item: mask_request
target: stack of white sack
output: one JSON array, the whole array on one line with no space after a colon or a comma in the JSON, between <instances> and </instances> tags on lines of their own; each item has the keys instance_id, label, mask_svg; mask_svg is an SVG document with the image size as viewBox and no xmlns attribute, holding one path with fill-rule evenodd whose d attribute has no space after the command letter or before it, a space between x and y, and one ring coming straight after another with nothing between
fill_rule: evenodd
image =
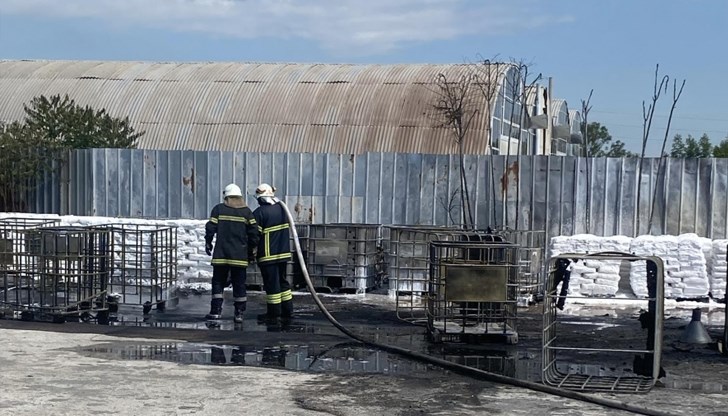
<instances>
[{"instance_id":1,"label":"stack of white sack","mask_svg":"<svg viewBox=\"0 0 728 416\"><path fill-rule=\"evenodd\" d=\"M586 259L572 264L569 290L569 294L578 294L584 296L615 296L619 288L620 272L620 261ZM605 252L629 252L631 238L623 236L602 237L586 234L581 234L570 237L561 236L551 239L551 255L553 256L565 253L590 254Z\"/></svg>"},{"instance_id":2,"label":"stack of white sack","mask_svg":"<svg viewBox=\"0 0 728 416\"><path fill-rule=\"evenodd\" d=\"M713 243L712 260L709 275L710 291L713 298L719 300L724 298L726 294L726 290L728 269L728 240L714 240Z\"/></svg>"},{"instance_id":3,"label":"stack of white sack","mask_svg":"<svg viewBox=\"0 0 728 416\"><path fill-rule=\"evenodd\" d=\"M643 235L633 239L630 251L639 256L658 256L664 261L665 298L696 299L706 297L710 289L708 277L708 259L712 257L709 239L699 237L695 234L684 234L677 237L668 235L658 236ZM633 262L631 267L630 282L633 291L637 297L647 297L647 275L645 262Z\"/></svg>"}]
</instances>

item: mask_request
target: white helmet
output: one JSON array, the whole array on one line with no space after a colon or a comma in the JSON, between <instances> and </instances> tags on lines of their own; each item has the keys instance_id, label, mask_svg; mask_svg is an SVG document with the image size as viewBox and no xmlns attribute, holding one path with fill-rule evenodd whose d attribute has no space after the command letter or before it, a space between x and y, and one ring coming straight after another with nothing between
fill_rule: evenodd
<instances>
[{"instance_id":1,"label":"white helmet","mask_svg":"<svg viewBox=\"0 0 728 416\"><path fill-rule=\"evenodd\" d=\"M237 185L233 184L230 184L225 187L223 191L223 195L225 198L230 197L241 197L243 196L241 190Z\"/></svg>"},{"instance_id":2,"label":"white helmet","mask_svg":"<svg viewBox=\"0 0 728 416\"><path fill-rule=\"evenodd\" d=\"M261 183L256 189L256 198L267 197L274 197L274 193L276 189L270 185L266 183Z\"/></svg>"}]
</instances>

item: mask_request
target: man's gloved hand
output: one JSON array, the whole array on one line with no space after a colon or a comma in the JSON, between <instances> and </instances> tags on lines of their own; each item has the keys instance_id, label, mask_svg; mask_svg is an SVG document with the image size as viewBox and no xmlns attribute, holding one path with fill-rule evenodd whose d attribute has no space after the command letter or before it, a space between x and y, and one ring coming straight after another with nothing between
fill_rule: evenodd
<instances>
[{"instance_id":1,"label":"man's gloved hand","mask_svg":"<svg viewBox=\"0 0 728 416\"><path fill-rule=\"evenodd\" d=\"M210 256L212 255L213 247L212 243L208 242L206 242L205 247L205 251L208 256Z\"/></svg>"},{"instance_id":2,"label":"man's gloved hand","mask_svg":"<svg viewBox=\"0 0 728 416\"><path fill-rule=\"evenodd\" d=\"M248 258L250 262L255 262L255 261L257 258L257 248L254 248L248 251Z\"/></svg>"}]
</instances>

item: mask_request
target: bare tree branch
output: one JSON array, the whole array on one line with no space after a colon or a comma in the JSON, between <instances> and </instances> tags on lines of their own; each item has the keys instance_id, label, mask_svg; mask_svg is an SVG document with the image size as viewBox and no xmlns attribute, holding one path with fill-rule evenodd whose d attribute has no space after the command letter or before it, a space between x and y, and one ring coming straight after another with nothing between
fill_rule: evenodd
<instances>
[{"instance_id":1,"label":"bare tree branch","mask_svg":"<svg viewBox=\"0 0 728 416\"><path fill-rule=\"evenodd\" d=\"M663 90L667 91L667 86L669 83L669 76L665 75L661 78L659 76L659 64L656 64L652 99L650 104L646 106L645 100L642 102L643 114L643 134L641 151L637 177L637 194L635 216L635 223L634 236L638 235L640 231L640 223L639 208L641 197L642 174L646 148L652 123L653 116L659 99Z\"/></svg>"},{"instance_id":2,"label":"bare tree branch","mask_svg":"<svg viewBox=\"0 0 728 416\"><path fill-rule=\"evenodd\" d=\"M463 216L463 228L471 228L474 224L474 220L469 196L467 180L464 164L465 139L473 120L478 113L472 90L474 83L474 75L470 73L462 75L455 81L450 81L445 74L439 73L434 82L436 90L437 98L433 108L443 127L449 128L453 134L453 138L458 148L459 167L461 190L460 194Z\"/></svg>"},{"instance_id":3,"label":"bare tree branch","mask_svg":"<svg viewBox=\"0 0 728 416\"><path fill-rule=\"evenodd\" d=\"M509 139L505 163L506 169L510 166L511 145L512 131L514 124L516 124L516 116L518 117L517 121L518 127L517 139L519 147L522 145L524 126L527 106L527 97L528 91L536 85L542 78L541 72L529 81L529 68L531 64L526 63L522 60L518 61L512 58L511 65L517 69L512 80L506 76L506 82L508 82L512 93L511 100L511 109L509 123L509 131L508 135ZM507 207L508 189L506 188L504 192L504 225L508 227L508 212ZM519 211L516 209L515 225L514 229L518 229ZM520 110L516 115L515 109L517 103ZM520 148L516 152L518 160L520 157ZM516 203L518 205L518 194Z\"/></svg>"},{"instance_id":4,"label":"bare tree branch","mask_svg":"<svg viewBox=\"0 0 728 416\"><path fill-rule=\"evenodd\" d=\"M657 177L661 179L664 174L664 163L667 156L665 153L666 144L668 140L672 117L675 109L683 91L686 81L684 78L678 91L676 80L673 80L673 98L667 122L666 129L660 153L660 158ZM658 187L656 186L653 193L648 225L648 234L650 234L652 230L656 199L656 195Z\"/></svg>"},{"instance_id":5,"label":"bare tree branch","mask_svg":"<svg viewBox=\"0 0 728 416\"><path fill-rule=\"evenodd\" d=\"M454 190L445 200L445 196L439 196L438 201L448 215L450 222L454 225L460 223L454 217L453 213L459 206L457 202L461 193L459 188Z\"/></svg>"},{"instance_id":6,"label":"bare tree branch","mask_svg":"<svg viewBox=\"0 0 728 416\"><path fill-rule=\"evenodd\" d=\"M594 90L592 88L586 101L582 99L581 102L581 106L583 118L582 120L584 128L583 129L583 139L586 173L586 190L587 188L586 197L586 232L590 233L590 223L591 189L591 181L589 153L588 124L588 115L592 107L590 103Z\"/></svg>"},{"instance_id":7,"label":"bare tree branch","mask_svg":"<svg viewBox=\"0 0 728 416\"><path fill-rule=\"evenodd\" d=\"M492 131L493 102L500 89L500 78L503 72L503 66L507 64L496 60L497 56L490 59L481 59L480 64L475 66L474 65L476 85L484 99L485 105L484 115L486 120L486 133L489 149L490 182L492 217L495 226L497 227L496 202L496 187L495 174L494 151Z\"/></svg>"}]
</instances>

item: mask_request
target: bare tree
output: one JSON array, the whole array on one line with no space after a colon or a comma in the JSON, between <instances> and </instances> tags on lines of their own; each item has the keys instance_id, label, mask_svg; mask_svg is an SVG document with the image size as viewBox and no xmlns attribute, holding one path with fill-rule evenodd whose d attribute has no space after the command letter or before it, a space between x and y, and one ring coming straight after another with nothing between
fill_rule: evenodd
<instances>
[{"instance_id":1,"label":"bare tree","mask_svg":"<svg viewBox=\"0 0 728 416\"><path fill-rule=\"evenodd\" d=\"M588 115L591 110L592 106L591 107L590 102L593 92L593 88L589 94L587 100L581 100L582 120L584 127L583 131L584 155L585 157L589 157L589 151L588 128Z\"/></svg>"},{"instance_id":2,"label":"bare tree","mask_svg":"<svg viewBox=\"0 0 728 416\"><path fill-rule=\"evenodd\" d=\"M668 140L671 123L672 118L676 107L684 88L686 80L684 78L679 89L677 87L677 81L673 79L673 95L672 102L667 122L666 129L660 153L660 158L658 166L658 172L657 177L662 178L664 174L664 162L668 156L665 152L666 144ZM657 186L656 186L653 193L648 225L648 234L650 234L652 230L653 220L656 200Z\"/></svg>"},{"instance_id":3,"label":"bare tree","mask_svg":"<svg viewBox=\"0 0 728 416\"><path fill-rule=\"evenodd\" d=\"M462 74L455 80L449 80L446 74L439 73L434 82L437 98L433 108L442 126L450 129L458 149L460 181L460 194L463 217L463 228L471 228L474 223L464 163L464 149L465 139L472 122L479 111L474 98L473 91L475 84L475 76L471 73Z\"/></svg>"},{"instance_id":4,"label":"bare tree","mask_svg":"<svg viewBox=\"0 0 728 416\"><path fill-rule=\"evenodd\" d=\"M667 92L667 86L669 83L669 76L665 75L661 78L659 76L659 64L656 64L653 93L649 106L643 99L642 105L643 111L643 129L642 146L640 156L640 161L638 166L637 183L637 194L635 216L635 223L634 236L638 235L640 227L639 207L641 196L641 187L643 166L645 155L646 147L650 132L653 118L657 103L663 91Z\"/></svg>"},{"instance_id":5,"label":"bare tree","mask_svg":"<svg viewBox=\"0 0 728 416\"><path fill-rule=\"evenodd\" d=\"M460 207L458 201L462 193L459 188L452 191L451 194L446 197L441 195L438 199L438 201L448 215L448 218L453 225L460 223L455 218L454 214Z\"/></svg>"},{"instance_id":6,"label":"bare tree","mask_svg":"<svg viewBox=\"0 0 728 416\"><path fill-rule=\"evenodd\" d=\"M529 72L530 64L522 60L511 59L510 65L516 69L512 77L506 77L506 82L509 86L511 105L509 124L507 152L505 163L506 175L510 165L511 143L514 125L518 124L517 141L521 147L527 112L527 105L528 91L534 87L542 78L541 72L532 78ZM504 189L504 225L508 227L508 212L507 208L508 188ZM514 229L518 229L518 219L519 210L516 209L515 225ZM520 158L521 151L518 149L516 158ZM517 106L520 111L515 111Z\"/></svg>"},{"instance_id":7,"label":"bare tree","mask_svg":"<svg viewBox=\"0 0 728 416\"><path fill-rule=\"evenodd\" d=\"M492 130L493 104L496 97L500 90L500 79L502 75L504 67L509 64L497 61L495 57L491 59L481 59L477 65L473 65L475 81L477 88L484 100L484 115L486 122L486 136L489 148L490 182L492 217L496 223L496 192L495 171Z\"/></svg>"},{"instance_id":8,"label":"bare tree","mask_svg":"<svg viewBox=\"0 0 728 416\"><path fill-rule=\"evenodd\" d=\"M586 188L587 190L586 195L587 199L586 204L586 232L590 234L590 217L591 195L591 176L590 171L588 127L588 115L592 107L590 103L593 92L593 88L589 94L587 100L581 100L581 106L583 118L583 136L584 152L586 168Z\"/></svg>"}]
</instances>

